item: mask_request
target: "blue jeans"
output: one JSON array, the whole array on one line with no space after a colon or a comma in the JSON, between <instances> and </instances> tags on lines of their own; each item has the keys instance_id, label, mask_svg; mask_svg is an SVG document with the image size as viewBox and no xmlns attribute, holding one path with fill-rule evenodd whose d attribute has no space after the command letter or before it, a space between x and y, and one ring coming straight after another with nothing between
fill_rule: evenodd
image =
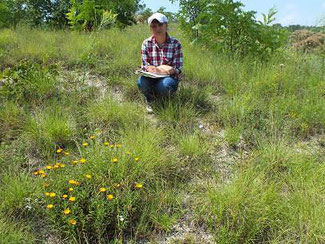
<instances>
[{"instance_id":1,"label":"blue jeans","mask_svg":"<svg viewBox=\"0 0 325 244\"><path fill-rule=\"evenodd\" d=\"M151 102L155 96L166 97L167 97L175 93L178 87L179 80L171 77L167 77L158 79L146 77L141 75L138 79L137 83L139 90L143 93L146 98L148 102Z\"/></svg>"}]
</instances>

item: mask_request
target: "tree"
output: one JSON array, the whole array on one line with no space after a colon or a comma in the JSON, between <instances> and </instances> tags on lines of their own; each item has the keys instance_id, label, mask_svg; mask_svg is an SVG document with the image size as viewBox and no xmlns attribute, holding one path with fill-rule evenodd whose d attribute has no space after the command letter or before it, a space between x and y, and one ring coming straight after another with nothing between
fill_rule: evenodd
<instances>
[{"instance_id":1,"label":"tree","mask_svg":"<svg viewBox=\"0 0 325 244\"><path fill-rule=\"evenodd\" d=\"M102 4L102 8L106 10L111 10L115 13L117 14L117 25L122 28L123 28L129 25L136 23L135 16L136 12L138 11L139 5L140 0L104 0Z\"/></svg>"},{"instance_id":2,"label":"tree","mask_svg":"<svg viewBox=\"0 0 325 244\"><path fill-rule=\"evenodd\" d=\"M136 15L136 19L137 23L146 23L147 19L153 14L153 11L149 8L146 7L146 4L140 4L137 11Z\"/></svg>"},{"instance_id":3,"label":"tree","mask_svg":"<svg viewBox=\"0 0 325 244\"><path fill-rule=\"evenodd\" d=\"M93 0L85 0L81 2L81 3L75 0L72 0L72 5L70 10L71 11L66 14L69 21L69 24L75 29L84 29L90 31L92 31L93 27L99 25L103 11L103 10L100 5L96 4L97 3Z\"/></svg>"},{"instance_id":4,"label":"tree","mask_svg":"<svg viewBox=\"0 0 325 244\"><path fill-rule=\"evenodd\" d=\"M52 7L51 16L48 22L49 25L58 28L64 28L68 26L69 25L69 21L67 17L66 18L66 13L68 13L72 6L72 1L68 0L54 0L56 1L52 1Z\"/></svg>"},{"instance_id":5,"label":"tree","mask_svg":"<svg viewBox=\"0 0 325 244\"><path fill-rule=\"evenodd\" d=\"M276 9L271 9L267 15L263 15L264 19L262 22L257 21L255 17L256 12L252 11L243 11L243 3L232 0L180 0L180 21L182 30L187 34L189 38L195 41L203 43L216 51L230 52L242 55L257 54L265 56L274 51L284 43L286 38L285 31L270 24L275 20ZM175 3L175 0L170 1Z\"/></svg>"},{"instance_id":6,"label":"tree","mask_svg":"<svg viewBox=\"0 0 325 244\"><path fill-rule=\"evenodd\" d=\"M176 15L173 13L165 10L167 9L164 7L160 7L156 12L163 14L166 16L169 22L174 22L178 19L176 19Z\"/></svg>"},{"instance_id":7,"label":"tree","mask_svg":"<svg viewBox=\"0 0 325 244\"><path fill-rule=\"evenodd\" d=\"M11 14L7 5L2 1L0 1L0 28L5 27L9 27L9 22L10 16Z\"/></svg>"},{"instance_id":8,"label":"tree","mask_svg":"<svg viewBox=\"0 0 325 244\"><path fill-rule=\"evenodd\" d=\"M105 11L111 14L109 18L113 17L114 21L120 28L135 23L135 14L139 7L139 0L74 0L70 1L66 0L0 0L0 26L15 26L20 22L24 22L34 27L45 26L51 26L59 28L63 28L70 24L74 28L81 29L85 29L90 31L101 23Z\"/></svg>"},{"instance_id":9,"label":"tree","mask_svg":"<svg viewBox=\"0 0 325 244\"><path fill-rule=\"evenodd\" d=\"M0 22L1 20L3 27L7 27L11 26L16 27L19 22L26 17L26 6L25 1L21 0L0 0L0 7L1 5L0 14L1 12L0 18Z\"/></svg>"},{"instance_id":10,"label":"tree","mask_svg":"<svg viewBox=\"0 0 325 244\"><path fill-rule=\"evenodd\" d=\"M180 8L179 15L179 19L180 25L182 30L186 33L192 38L198 38L199 32L198 28L194 28L192 27L200 25L199 21L199 17L201 13L204 13L206 6L209 1L210 0L180 0L179 2ZM177 0L169 0L173 3L177 2Z\"/></svg>"}]
</instances>

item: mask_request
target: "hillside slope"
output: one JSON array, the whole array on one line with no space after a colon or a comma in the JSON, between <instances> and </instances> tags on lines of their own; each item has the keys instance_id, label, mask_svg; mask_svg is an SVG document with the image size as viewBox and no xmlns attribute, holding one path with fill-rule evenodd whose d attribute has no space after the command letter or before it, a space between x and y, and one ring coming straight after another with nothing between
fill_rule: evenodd
<instances>
[{"instance_id":1,"label":"hillside slope","mask_svg":"<svg viewBox=\"0 0 325 244\"><path fill-rule=\"evenodd\" d=\"M141 41L150 35L147 26L137 25L123 31L110 30L89 34L61 31L47 31L23 29L0 31L0 102L0 182L0 240L4 243L146 243L319 243L325 242L325 163L325 135L324 63L321 57L293 53L287 50L277 54L268 62L217 55L192 44L183 37L176 26L171 26L170 34L182 42L184 54L184 70L178 94L170 100L158 101L154 104L155 115L146 115L143 98L136 87L137 76L133 72L141 63L140 51Z\"/></svg>"}]
</instances>

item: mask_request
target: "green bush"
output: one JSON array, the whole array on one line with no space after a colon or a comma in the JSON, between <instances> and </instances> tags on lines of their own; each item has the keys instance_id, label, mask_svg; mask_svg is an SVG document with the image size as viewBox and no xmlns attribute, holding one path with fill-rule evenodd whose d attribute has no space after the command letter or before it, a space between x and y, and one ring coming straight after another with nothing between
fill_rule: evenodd
<instances>
[{"instance_id":1,"label":"green bush","mask_svg":"<svg viewBox=\"0 0 325 244\"><path fill-rule=\"evenodd\" d=\"M27 100L31 104L36 104L42 101L54 96L57 92L57 88L55 82L55 71L41 66L26 60L24 60L14 67L14 68L6 70L4 76L5 79L4 84L0 89L0 95L4 98L19 102L20 104L24 104Z\"/></svg>"},{"instance_id":2,"label":"green bush","mask_svg":"<svg viewBox=\"0 0 325 244\"><path fill-rule=\"evenodd\" d=\"M264 15L264 22L257 21L255 17L256 12L252 11L245 11L242 9L244 5L240 2L231 0L224 1L210 0L202 1L181 1L180 4L181 9L180 14L180 22L182 30L194 41L199 42L213 50L220 52L234 53L243 56L247 55L252 56L258 55L262 59L267 58L280 47L284 46L288 35L285 30L271 25L273 18L276 13L276 9L271 9L267 15Z\"/></svg>"}]
</instances>

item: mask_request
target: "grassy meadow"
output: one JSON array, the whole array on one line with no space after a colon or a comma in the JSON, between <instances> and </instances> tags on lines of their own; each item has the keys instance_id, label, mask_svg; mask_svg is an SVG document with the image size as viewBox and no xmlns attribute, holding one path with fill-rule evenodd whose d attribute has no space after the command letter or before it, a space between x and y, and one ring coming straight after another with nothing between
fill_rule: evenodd
<instances>
[{"instance_id":1,"label":"grassy meadow","mask_svg":"<svg viewBox=\"0 0 325 244\"><path fill-rule=\"evenodd\" d=\"M22 28L0 30L0 243L226 243L325 243L325 68L324 57L311 54L300 54L286 49L274 55L267 61L250 58L241 59L213 53L186 40L175 25L170 27L170 34L182 41L184 56L184 67L179 89L175 97L154 103L154 115L147 115L143 97L138 90L134 72L141 64L140 48L142 41L150 35L147 25L135 25L124 30L110 29L90 34L66 31L49 31Z\"/></svg>"}]
</instances>

